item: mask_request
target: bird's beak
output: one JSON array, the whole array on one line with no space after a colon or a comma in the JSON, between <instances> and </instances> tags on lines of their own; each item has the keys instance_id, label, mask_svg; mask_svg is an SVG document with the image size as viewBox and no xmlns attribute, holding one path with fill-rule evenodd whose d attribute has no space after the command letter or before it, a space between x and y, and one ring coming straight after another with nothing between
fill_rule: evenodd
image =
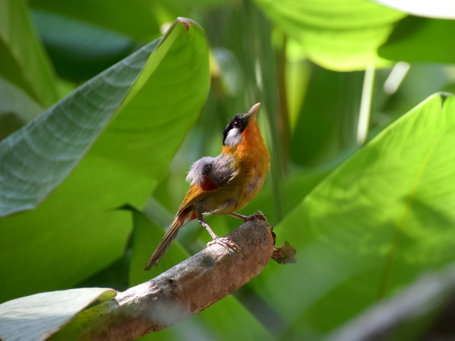
<instances>
[{"instance_id":1,"label":"bird's beak","mask_svg":"<svg viewBox=\"0 0 455 341\"><path fill-rule=\"evenodd\" d=\"M261 103L257 103L253 105L250 109L247 114L249 118L250 118L254 117L259 110L261 106Z\"/></svg>"}]
</instances>

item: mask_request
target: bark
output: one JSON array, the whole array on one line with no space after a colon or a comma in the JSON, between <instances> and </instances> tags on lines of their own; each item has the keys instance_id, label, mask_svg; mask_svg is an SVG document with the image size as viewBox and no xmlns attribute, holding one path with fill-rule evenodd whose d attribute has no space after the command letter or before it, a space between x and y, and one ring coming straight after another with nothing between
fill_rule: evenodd
<instances>
[{"instance_id":1,"label":"bark","mask_svg":"<svg viewBox=\"0 0 455 341\"><path fill-rule=\"evenodd\" d=\"M261 272L272 256L274 249L274 237L271 228L262 215L257 215L256 219L246 222L227 235L238 247L235 252L219 244L212 244L200 252L175 266L157 277L146 282L119 293L111 300L93 308L96 312L89 312L86 316L96 316L96 321L91 321L91 327L85 330L83 340L132 340L145 334L165 328L200 311L226 296L232 293Z\"/></svg>"}]
</instances>

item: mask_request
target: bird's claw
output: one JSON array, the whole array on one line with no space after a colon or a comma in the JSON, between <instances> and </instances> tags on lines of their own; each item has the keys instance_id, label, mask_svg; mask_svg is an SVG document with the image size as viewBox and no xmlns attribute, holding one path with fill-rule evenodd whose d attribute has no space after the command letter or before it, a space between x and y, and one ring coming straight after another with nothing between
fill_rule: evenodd
<instances>
[{"instance_id":1,"label":"bird's claw","mask_svg":"<svg viewBox=\"0 0 455 341\"><path fill-rule=\"evenodd\" d=\"M254 214L247 216L244 217L244 221L247 222L247 221L260 220L266 221L266 216L262 212L258 210Z\"/></svg>"},{"instance_id":2,"label":"bird's claw","mask_svg":"<svg viewBox=\"0 0 455 341\"><path fill-rule=\"evenodd\" d=\"M238 252L239 248L237 244L231 239L227 237L223 237L221 238L220 237L213 239L211 242L207 243L207 247L217 244L222 246L226 248L231 252L236 253L234 252Z\"/></svg>"},{"instance_id":3,"label":"bird's claw","mask_svg":"<svg viewBox=\"0 0 455 341\"><path fill-rule=\"evenodd\" d=\"M266 216L262 212L258 210L254 214L247 216L233 212L229 214L244 221L245 222L256 220L260 220L267 221L266 218Z\"/></svg>"},{"instance_id":4,"label":"bird's claw","mask_svg":"<svg viewBox=\"0 0 455 341\"><path fill-rule=\"evenodd\" d=\"M260 220L267 221L266 217L264 213L258 210L252 215L251 215L249 220L256 220L256 219Z\"/></svg>"}]
</instances>

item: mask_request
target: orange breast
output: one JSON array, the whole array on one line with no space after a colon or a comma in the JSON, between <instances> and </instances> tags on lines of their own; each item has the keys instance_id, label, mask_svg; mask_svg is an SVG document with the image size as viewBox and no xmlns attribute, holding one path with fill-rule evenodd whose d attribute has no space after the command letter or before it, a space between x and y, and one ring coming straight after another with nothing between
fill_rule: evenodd
<instances>
[{"instance_id":1,"label":"orange breast","mask_svg":"<svg viewBox=\"0 0 455 341\"><path fill-rule=\"evenodd\" d=\"M237 146L223 146L223 153L233 154L236 161L235 168L239 170L239 173L232 185L232 190L236 198L236 204L231 211L237 210L245 206L255 197L262 187L269 170L270 160L270 156L263 140L255 117L253 117L246 128L242 133L242 140Z\"/></svg>"}]
</instances>

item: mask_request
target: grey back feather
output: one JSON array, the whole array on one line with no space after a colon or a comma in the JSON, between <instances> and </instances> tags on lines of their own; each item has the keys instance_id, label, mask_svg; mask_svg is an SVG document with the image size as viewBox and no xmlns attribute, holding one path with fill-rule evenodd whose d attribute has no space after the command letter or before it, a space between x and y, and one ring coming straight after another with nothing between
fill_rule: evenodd
<instances>
[{"instance_id":1,"label":"grey back feather","mask_svg":"<svg viewBox=\"0 0 455 341\"><path fill-rule=\"evenodd\" d=\"M211 157L204 157L194 162L191 167L186 179L191 185L198 184L202 184L207 175L213 182L219 186L223 185L230 181L238 173L233 171L232 164L234 157L221 154L215 158Z\"/></svg>"}]
</instances>

